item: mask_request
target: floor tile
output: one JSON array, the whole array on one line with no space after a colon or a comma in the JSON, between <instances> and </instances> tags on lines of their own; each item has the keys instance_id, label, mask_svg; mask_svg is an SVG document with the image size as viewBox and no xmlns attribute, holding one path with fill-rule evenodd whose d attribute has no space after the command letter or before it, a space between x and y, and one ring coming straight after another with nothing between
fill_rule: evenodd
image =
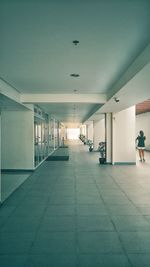
<instances>
[{"instance_id":1,"label":"floor tile","mask_svg":"<svg viewBox=\"0 0 150 267\"><path fill-rule=\"evenodd\" d=\"M75 205L71 205L69 204L67 205L48 205L48 206L45 212L45 215L49 217L50 216L55 216L53 215L62 216L68 216L75 215L76 211Z\"/></svg>"},{"instance_id":2,"label":"floor tile","mask_svg":"<svg viewBox=\"0 0 150 267\"><path fill-rule=\"evenodd\" d=\"M147 206L143 205L141 206L137 206L137 210L139 210L139 212L143 215L150 215L150 204Z\"/></svg>"},{"instance_id":3,"label":"floor tile","mask_svg":"<svg viewBox=\"0 0 150 267\"><path fill-rule=\"evenodd\" d=\"M31 233L0 233L0 254L27 254L34 240L35 236L35 234Z\"/></svg>"},{"instance_id":4,"label":"floor tile","mask_svg":"<svg viewBox=\"0 0 150 267\"><path fill-rule=\"evenodd\" d=\"M27 262L27 255L12 255L6 254L8 255L0 255L0 266L3 267L11 267L9 266L16 267L24 267L25 265L26 260Z\"/></svg>"},{"instance_id":5,"label":"floor tile","mask_svg":"<svg viewBox=\"0 0 150 267\"><path fill-rule=\"evenodd\" d=\"M107 254L103 255L99 255L95 254L93 255L80 255L79 258L79 267L131 267L131 266L128 261L127 257L123 255L109 255Z\"/></svg>"},{"instance_id":6,"label":"floor tile","mask_svg":"<svg viewBox=\"0 0 150 267\"><path fill-rule=\"evenodd\" d=\"M101 231L114 231L114 228L112 223L111 222L110 218L107 216L96 216L92 215L94 216L79 216L77 219L77 230L80 231L92 231L96 232Z\"/></svg>"},{"instance_id":7,"label":"floor tile","mask_svg":"<svg viewBox=\"0 0 150 267\"><path fill-rule=\"evenodd\" d=\"M0 232L5 232L7 233L12 232L16 233L20 232L21 233L36 232L38 227L40 223L39 219L36 217L15 217L11 216L13 217L8 218L2 228L1 226Z\"/></svg>"},{"instance_id":8,"label":"floor tile","mask_svg":"<svg viewBox=\"0 0 150 267\"><path fill-rule=\"evenodd\" d=\"M78 238L79 245L79 249L80 253L121 253L122 251L122 247L118 237L116 233L112 232L80 232Z\"/></svg>"},{"instance_id":9,"label":"floor tile","mask_svg":"<svg viewBox=\"0 0 150 267\"><path fill-rule=\"evenodd\" d=\"M123 232L118 234L120 235L123 244L128 254L129 253L150 253L150 232Z\"/></svg>"},{"instance_id":10,"label":"floor tile","mask_svg":"<svg viewBox=\"0 0 150 267\"><path fill-rule=\"evenodd\" d=\"M11 215L14 211L16 207L12 206L13 207L9 206L1 206L0 209L0 218L3 217L7 217Z\"/></svg>"},{"instance_id":11,"label":"floor tile","mask_svg":"<svg viewBox=\"0 0 150 267\"><path fill-rule=\"evenodd\" d=\"M17 208L16 209L13 214L13 216L20 217L41 217L43 214L46 208L44 205L22 205Z\"/></svg>"},{"instance_id":12,"label":"floor tile","mask_svg":"<svg viewBox=\"0 0 150 267\"><path fill-rule=\"evenodd\" d=\"M72 253L76 253L76 244L75 233L61 232L49 233L51 232L48 232L44 233L38 233L32 249L31 252L32 253L40 254L45 253L51 254L52 253L68 253L68 254Z\"/></svg>"},{"instance_id":13,"label":"floor tile","mask_svg":"<svg viewBox=\"0 0 150 267\"><path fill-rule=\"evenodd\" d=\"M150 223L142 216L137 216L131 215L133 216L112 216L112 220L114 223L118 231L123 231L121 232L128 231L126 232L133 231L145 231L150 232Z\"/></svg>"},{"instance_id":14,"label":"floor tile","mask_svg":"<svg viewBox=\"0 0 150 267\"><path fill-rule=\"evenodd\" d=\"M76 257L77 256L68 254L70 255L53 254L51 255L42 254L38 255L31 255L26 263L24 267L76 267Z\"/></svg>"},{"instance_id":15,"label":"floor tile","mask_svg":"<svg viewBox=\"0 0 150 267\"><path fill-rule=\"evenodd\" d=\"M89 204L91 205L83 204L77 204L77 215L82 216L80 215L86 216L101 215L107 215L108 213L104 205L100 203L101 204Z\"/></svg>"},{"instance_id":16,"label":"floor tile","mask_svg":"<svg viewBox=\"0 0 150 267\"><path fill-rule=\"evenodd\" d=\"M116 204L125 205L129 205L131 204L130 200L126 197L117 195L118 196L106 196L104 197L103 195L103 199L106 204L111 204L118 205Z\"/></svg>"},{"instance_id":17,"label":"floor tile","mask_svg":"<svg viewBox=\"0 0 150 267\"><path fill-rule=\"evenodd\" d=\"M61 197L59 198L68 197L75 197L75 190L65 190L61 189L63 190L53 190L53 192L51 194L51 198L58 198Z\"/></svg>"},{"instance_id":18,"label":"floor tile","mask_svg":"<svg viewBox=\"0 0 150 267\"><path fill-rule=\"evenodd\" d=\"M109 210L110 215L140 215L140 211L138 211L138 209L132 205L131 204L129 205L120 205L116 204L118 205L107 204L108 212Z\"/></svg>"},{"instance_id":19,"label":"floor tile","mask_svg":"<svg viewBox=\"0 0 150 267\"><path fill-rule=\"evenodd\" d=\"M64 196L60 198L59 197L55 198L54 195L51 199L50 197L49 204L50 205L62 205L60 204L65 205L74 205L75 203L75 198L71 196Z\"/></svg>"},{"instance_id":20,"label":"floor tile","mask_svg":"<svg viewBox=\"0 0 150 267\"><path fill-rule=\"evenodd\" d=\"M45 216L42 221L40 226L39 231L43 232L47 232L49 231L54 232L63 231L68 232L75 231L76 225L75 221L75 217L73 216L49 216L51 217Z\"/></svg>"},{"instance_id":21,"label":"floor tile","mask_svg":"<svg viewBox=\"0 0 150 267\"><path fill-rule=\"evenodd\" d=\"M49 199L49 196L43 194L42 196L28 196L23 199L21 204L24 205L46 205Z\"/></svg>"},{"instance_id":22,"label":"floor tile","mask_svg":"<svg viewBox=\"0 0 150 267\"><path fill-rule=\"evenodd\" d=\"M149 267L150 265L150 254L129 254L128 256L131 262L133 267Z\"/></svg>"},{"instance_id":23,"label":"floor tile","mask_svg":"<svg viewBox=\"0 0 150 267\"><path fill-rule=\"evenodd\" d=\"M102 199L98 196L79 196L81 197L77 197L77 203L80 204L101 204L102 203Z\"/></svg>"}]
</instances>

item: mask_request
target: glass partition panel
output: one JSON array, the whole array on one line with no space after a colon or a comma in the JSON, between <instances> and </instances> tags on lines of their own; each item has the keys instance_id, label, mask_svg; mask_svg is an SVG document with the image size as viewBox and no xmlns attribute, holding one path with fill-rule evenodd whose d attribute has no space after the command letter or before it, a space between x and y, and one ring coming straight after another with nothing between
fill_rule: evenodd
<instances>
[{"instance_id":1,"label":"glass partition panel","mask_svg":"<svg viewBox=\"0 0 150 267\"><path fill-rule=\"evenodd\" d=\"M49 120L49 129L48 144L48 152L51 153L54 149L54 120L55 119L51 118Z\"/></svg>"},{"instance_id":2,"label":"glass partition panel","mask_svg":"<svg viewBox=\"0 0 150 267\"><path fill-rule=\"evenodd\" d=\"M35 117L34 124L34 152L35 152L34 156L35 162L35 166L36 166L40 163L42 159L41 154L41 141L42 143L41 134L41 121L40 119Z\"/></svg>"},{"instance_id":3,"label":"glass partition panel","mask_svg":"<svg viewBox=\"0 0 150 267\"><path fill-rule=\"evenodd\" d=\"M58 148L59 144L59 133L58 129L59 131L58 126L58 121L55 120L54 127L54 131L55 145L55 149Z\"/></svg>"}]
</instances>

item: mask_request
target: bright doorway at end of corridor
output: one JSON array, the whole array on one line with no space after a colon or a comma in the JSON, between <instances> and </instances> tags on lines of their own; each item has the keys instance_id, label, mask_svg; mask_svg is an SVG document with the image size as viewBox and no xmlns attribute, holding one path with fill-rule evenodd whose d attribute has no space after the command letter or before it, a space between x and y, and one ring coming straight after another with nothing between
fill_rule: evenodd
<instances>
[{"instance_id":1,"label":"bright doorway at end of corridor","mask_svg":"<svg viewBox=\"0 0 150 267\"><path fill-rule=\"evenodd\" d=\"M80 128L67 128L67 139L70 140L78 140L79 138L80 132Z\"/></svg>"}]
</instances>

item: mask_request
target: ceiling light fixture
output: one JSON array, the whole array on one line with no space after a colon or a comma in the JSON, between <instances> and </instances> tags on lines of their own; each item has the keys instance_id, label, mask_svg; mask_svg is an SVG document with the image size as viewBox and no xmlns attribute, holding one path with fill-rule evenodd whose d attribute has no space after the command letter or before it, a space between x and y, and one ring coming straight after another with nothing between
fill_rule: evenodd
<instances>
[{"instance_id":1,"label":"ceiling light fixture","mask_svg":"<svg viewBox=\"0 0 150 267\"><path fill-rule=\"evenodd\" d=\"M75 73L71 73L70 76L76 78L80 76L79 74Z\"/></svg>"},{"instance_id":2,"label":"ceiling light fixture","mask_svg":"<svg viewBox=\"0 0 150 267\"><path fill-rule=\"evenodd\" d=\"M76 78L80 76L79 74L73 73L74 74L70 74L70 76Z\"/></svg>"},{"instance_id":3,"label":"ceiling light fixture","mask_svg":"<svg viewBox=\"0 0 150 267\"><path fill-rule=\"evenodd\" d=\"M77 40L73 40L72 42L76 47L79 43L79 41Z\"/></svg>"},{"instance_id":4,"label":"ceiling light fixture","mask_svg":"<svg viewBox=\"0 0 150 267\"><path fill-rule=\"evenodd\" d=\"M121 101L120 100L118 97L114 97L114 101L117 103Z\"/></svg>"}]
</instances>

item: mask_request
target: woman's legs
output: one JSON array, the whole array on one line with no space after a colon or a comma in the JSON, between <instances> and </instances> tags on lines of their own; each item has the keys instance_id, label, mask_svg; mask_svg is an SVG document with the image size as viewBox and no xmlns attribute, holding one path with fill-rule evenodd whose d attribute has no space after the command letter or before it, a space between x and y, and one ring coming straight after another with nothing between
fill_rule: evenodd
<instances>
[{"instance_id":1,"label":"woman's legs","mask_svg":"<svg viewBox=\"0 0 150 267\"><path fill-rule=\"evenodd\" d=\"M141 162L142 160L142 151L143 150L139 149L139 156Z\"/></svg>"},{"instance_id":2,"label":"woman's legs","mask_svg":"<svg viewBox=\"0 0 150 267\"><path fill-rule=\"evenodd\" d=\"M144 149L141 150L141 156L142 154L143 161L145 161L144 154Z\"/></svg>"},{"instance_id":3,"label":"woman's legs","mask_svg":"<svg viewBox=\"0 0 150 267\"><path fill-rule=\"evenodd\" d=\"M144 154L144 149L139 149L139 157L141 162L142 160L145 161Z\"/></svg>"}]
</instances>

